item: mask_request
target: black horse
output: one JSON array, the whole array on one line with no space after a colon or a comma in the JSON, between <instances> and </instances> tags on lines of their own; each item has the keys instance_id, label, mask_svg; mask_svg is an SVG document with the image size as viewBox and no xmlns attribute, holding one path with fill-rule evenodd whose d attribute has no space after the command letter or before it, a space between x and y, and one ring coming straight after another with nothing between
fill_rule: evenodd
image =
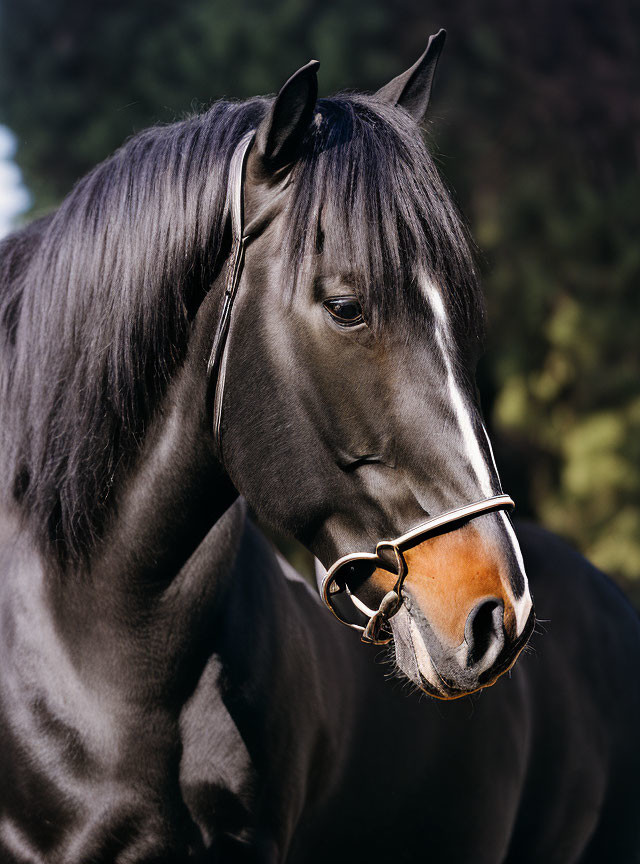
<instances>
[{"instance_id":1,"label":"black horse","mask_svg":"<svg viewBox=\"0 0 640 864\"><path fill-rule=\"evenodd\" d=\"M637 812L640 630L636 616L613 585L561 542L535 528L512 529L477 404L472 375L482 338L482 303L464 233L419 132L444 34L436 36L416 65L375 94L316 100L316 63L299 70L274 99L215 104L206 114L138 135L80 182L56 212L6 239L0 248L2 534L0 538L0 860L14 864L288 861L629 862L640 860ZM379 656L333 619L252 524L238 492L272 525L299 538L327 567L350 552L366 553L338 571L336 604L349 593L374 642L390 641L387 656L412 687L449 700L495 682L514 661L534 625L525 564L548 632L491 691L446 702L406 694ZM481 509L426 533L411 531L434 517L478 501ZM408 533L414 538L405 544L376 545Z\"/></svg>"}]
</instances>

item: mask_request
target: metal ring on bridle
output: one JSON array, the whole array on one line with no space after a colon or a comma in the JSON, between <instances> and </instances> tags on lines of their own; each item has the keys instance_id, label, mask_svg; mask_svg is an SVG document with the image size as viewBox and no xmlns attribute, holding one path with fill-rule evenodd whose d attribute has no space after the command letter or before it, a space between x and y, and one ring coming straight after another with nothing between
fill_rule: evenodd
<instances>
[{"instance_id":1,"label":"metal ring on bridle","mask_svg":"<svg viewBox=\"0 0 640 864\"><path fill-rule=\"evenodd\" d=\"M513 500L507 494L501 494L453 509L430 519L394 540L378 542L375 553L351 553L337 560L326 573L322 582L321 593L324 601L341 623L361 632L363 641L375 644L386 644L392 639L391 634L383 629L391 617L397 613L403 602L402 588L407 574L407 567L402 549L426 539L444 528L451 530L453 526L483 514L515 507ZM351 592L346 581L337 579L338 572L346 570L347 566L358 561L364 561L388 570L388 566L379 553L391 549L396 561L396 581L393 589L385 594L377 610L372 610ZM365 626L353 623L342 616L334 603L334 596L344 593L360 613L370 619Z\"/></svg>"}]
</instances>

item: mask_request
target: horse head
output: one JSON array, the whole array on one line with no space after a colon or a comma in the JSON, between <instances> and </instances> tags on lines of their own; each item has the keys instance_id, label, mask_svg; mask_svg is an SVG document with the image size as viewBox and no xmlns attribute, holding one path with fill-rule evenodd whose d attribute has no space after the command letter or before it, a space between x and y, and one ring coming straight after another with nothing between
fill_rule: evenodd
<instances>
[{"instance_id":1,"label":"horse head","mask_svg":"<svg viewBox=\"0 0 640 864\"><path fill-rule=\"evenodd\" d=\"M237 213L232 228L235 249L220 277L229 297L212 351L212 404L219 456L234 485L266 521L303 542L327 569L333 566L326 596L341 619L364 627L371 642L393 641L397 665L416 685L434 695L451 699L494 682L514 661L532 631L534 616L525 570L478 405L474 375L481 342L483 307L464 230L420 133L445 32L439 32L414 66L373 95L317 99L317 63L313 60L290 78L242 145L230 172L228 206Z\"/></svg>"}]
</instances>

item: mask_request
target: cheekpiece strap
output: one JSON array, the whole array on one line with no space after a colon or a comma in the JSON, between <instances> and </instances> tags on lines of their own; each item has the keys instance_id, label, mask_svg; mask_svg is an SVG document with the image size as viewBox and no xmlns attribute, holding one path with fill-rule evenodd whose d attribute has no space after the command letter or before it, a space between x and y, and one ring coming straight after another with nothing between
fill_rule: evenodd
<instances>
[{"instance_id":1,"label":"cheekpiece strap","mask_svg":"<svg viewBox=\"0 0 640 864\"><path fill-rule=\"evenodd\" d=\"M223 305L207 367L207 374L215 384L213 403L213 435L218 455L222 458L221 433L222 411L227 359L227 348L232 309L243 268L245 247L243 201L244 172L247 155L256 133L252 130L242 138L232 156L230 164L227 190L226 211L231 217L232 246L227 265Z\"/></svg>"}]
</instances>

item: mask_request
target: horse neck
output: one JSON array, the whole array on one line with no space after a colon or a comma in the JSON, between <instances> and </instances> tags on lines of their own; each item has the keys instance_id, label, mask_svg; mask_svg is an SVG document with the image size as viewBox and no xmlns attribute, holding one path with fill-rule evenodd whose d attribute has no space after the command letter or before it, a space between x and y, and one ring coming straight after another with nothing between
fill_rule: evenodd
<instances>
[{"instance_id":1,"label":"horse neck","mask_svg":"<svg viewBox=\"0 0 640 864\"><path fill-rule=\"evenodd\" d=\"M259 765L294 771L297 778L322 777L325 786L326 765L309 772L307 764L331 751L331 772L341 765L345 738L341 730L356 690L344 647L344 633L332 633L330 617L300 581L285 579L270 547L247 523L243 502L232 503L237 495L217 460L211 433L204 371L218 299L213 292L205 302L213 308L195 326L185 363L169 388L131 474L119 488L105 533L83 570L60 574L42 558L26 532L4 547L13 549L0 586L5 619L13 622L10 628L0 627L3 655L13 659L0 673L0 690L18 689L21 694L7 709L19 711L15 727L33 726L32 744L37 751L41 737L35 708L80 736L84 749L104 767L95 775L136 785L132 772L145 765L145 787L165 788L177 785L182 717L198 701L208 672L218 664L224 684L214 684L242 735L253 741L252 756ZM311 793L307 788L299 790L301 802ZM205 697L205 715L211 710Z\"/></svg>"},{"instance_id":2,"label":"horse neck","mask_svg":"<svg viewBox=\"0 0 640 864\"><path fill-rule=\"evenodd\" d=\"M72 655L108 689L112 684L117 697L119 667L135 670L135 663L127 662L141 651L157 662L152 675L159 693L187 648L184 630L205 609L211 610L233 564L239 527L232 531L223 517L236 495L216 460L205 414L203 391L207 383L193 377L186 367L171 385L145 440L133 471L119 487L103 537L94 545L89 560L80 567L61 572L57 562L36 551L38 547L17 518L11 528L12 538L0 552L5 557L4 569L16 576L15 595L26 594L25 606L35 615L51 618L52 636L64 643L60 649ZM207 561L199 550L210 533Z\"/></svg>"},{"instance_id":3,"label":"horse neck","mask_svg":"<svg viewBox=\"0 0 640 864\"><path fill-rule=\"evenodd\" d=\"M60 737L60 749L54 752L53 738L44 750L42 728L66 729L78 745L70 755L75 760L79 751L91 760L96 800L107 790L109 799L126 798L132 807L145 812L152 800L176 800L184 729L196 752L184 747L186 782L191 761L210 748L209 735L228 716L240 735L222 740L215 758L223 764L232 741L245 742L228 757L242 762L244 772L262 787L276 777L284 798L272 807L303 808L327 793L347 764L348 729L358 701L358 674L343 630L332 631L331 620L309 588L298 578L286 578L269 542L246 520L246 505L239 499L225 512L168 586L151 599L146 592L124 594L88 579L72 588L54 584L27 543L14 543L15 557L0 587L4 617L0 633L4 661L0 676L1 709L31 753L30 771L69 770L67 737ZM167 815L171 822L189 820L177 804L178 810ZM130 788L140 788L142 799L131 800Z\"/></svg>"},{"instance_id":4,"label":"horse neck","mask_svg":"<svg viewBox=\"0 0 640 864\"><path fill-rule=\"evenodd\" d=\"M207 300L213 309L196 324L187 360L169 388L133 470L117 494L106 531L83 570L60 574L38 555L26 535L21 539L20 592L26 591L38 608L38 615L51 617L52 636L64 642L60 648L82 667L81 677L121 699L123 686L139 695L141 704L155 704L178 710L185 695L185 667L193 680L205 658L193 659L193 647L212 620L236 622L255 644L242 649L248 658L278 654L284 662L271 668L283 668L289 664L276 642L292 646L291 632L298 631L300 647L311 634L317 656L307 659L321 671L327 619L305 587L300 601L300 587L283 578L278 567L267 567L270 590L256 606L256 598L264 593L265 580L247 584L248 574L259 574L270 554L265 548L244 566L244 579L232 576L246 535L244 508L230 507L237 495L216 457L206 399L208 382L200 367L210 345L210 321L215 319L217 300L214 295ZM327 657L326 673L330 678L333 659ZM269 685L268 667L261 678ZM232 638L228 646L232 653L236 646Z\"/></svg>"}]
</instances>

